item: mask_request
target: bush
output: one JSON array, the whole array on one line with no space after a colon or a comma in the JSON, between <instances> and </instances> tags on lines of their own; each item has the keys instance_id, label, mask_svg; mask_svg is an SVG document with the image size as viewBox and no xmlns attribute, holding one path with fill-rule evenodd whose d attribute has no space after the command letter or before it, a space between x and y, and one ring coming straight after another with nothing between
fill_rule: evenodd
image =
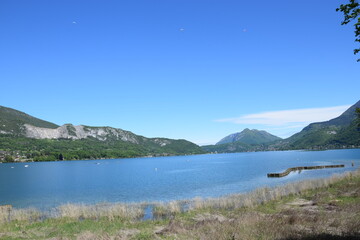
<instances>
[{"instance_id":1,"label":"bush","mask_svg":"<svg viewBox=\"0 0 360 240\"><path fill-rule=\"evenodd\" d=\"M6 155L4 159L5 162L14 162L14 158L10 155Z\"/></svg>"}]
</instances>

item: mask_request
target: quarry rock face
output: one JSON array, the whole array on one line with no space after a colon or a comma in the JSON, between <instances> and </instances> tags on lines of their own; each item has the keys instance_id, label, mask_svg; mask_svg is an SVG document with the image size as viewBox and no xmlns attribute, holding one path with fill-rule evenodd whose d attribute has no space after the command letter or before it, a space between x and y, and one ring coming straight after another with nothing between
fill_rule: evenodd
<instances>
[{"instance_id":1,"label":"quarry rock face","mask_svg":"<svg viewBox=\"0 0 360 240\"><path fill-rule=\"evenodd\" d=\"M24 124L25 130L25 136L30 138L41 139L72 139L76 140L90 137L95 138L99 140L104 141L110 138L114 138L115 139L138 144L138 141L134 135L129 132L119 129L108 127L89 127L81 125L75 126L71 124L66 124L54 129L37 127L33 126L29 124Z\"/></svg>"}]
</instances>

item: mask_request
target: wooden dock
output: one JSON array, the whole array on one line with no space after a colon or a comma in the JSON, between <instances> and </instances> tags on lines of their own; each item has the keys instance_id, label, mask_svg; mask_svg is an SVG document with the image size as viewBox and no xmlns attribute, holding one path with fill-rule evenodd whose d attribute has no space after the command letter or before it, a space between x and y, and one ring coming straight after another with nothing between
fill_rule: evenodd
<instances>
[{"instance_id":1,"label":"wooden dock","mask_svg":"<svg viewBox=\"0 0 360 240\"><path fill-rule=\"evenodd\" d=\"M268 173L267 176L270 177L282 177L287 176L290 172L294 171L309 170L319 169L328 168L338 168L345 167L345 165L324 165L322 166L313 166L297 167L289 168L283 172L281 173Z\"/></svg>"}]
</instances>

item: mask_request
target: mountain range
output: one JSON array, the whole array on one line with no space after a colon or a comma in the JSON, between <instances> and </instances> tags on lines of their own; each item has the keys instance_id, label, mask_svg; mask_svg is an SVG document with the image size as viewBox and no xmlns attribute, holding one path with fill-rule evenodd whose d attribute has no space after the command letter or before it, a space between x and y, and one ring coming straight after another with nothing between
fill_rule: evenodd
<instances>
[{"instance_id":1,"label":"mountain range","mask_svg":"<svg viewBox=\"0 0 360 240\"><path fill-rule=\"evenodd\" d=\"M338 117L324 122L311 123L301 131L285 139L281 139L264 131L246 129L239 133L232 134L222 139L215 145L202 146L203 150L207 152L219 152L217 153L230 152L257 151L282 150L305 149L323 149L360 147L360 134L356 112L356 108L360 108L360 100Z\"/></svg>"},{"instance_id":2,"label":"mountain range","mask_svg":"<svg viewBox=\"0 0 360 240\"><path fill-rule=\"evenodd\" d=\"M355 148L360 148L360 136L359 121L356 114L356 108L360 108L360 100L338 117L325 122L311 123L301 131L286 139L282 139L265 131L245 129L241 132L228 135L215 144L201 147L186 140L178 140L163 138L147 138L122 129L110 127L97 127L67 124L60 126L53 123L36 118L17 110L0 106L0 161L27 160L39 161L112 158L123 158L149 156L160 156L198 154L216 152L220 153L232 152L307 149Z\"/></svg>"},{"instance_id":3,"label":"mountain range","mask_svg":"<svg viewBox=\"0 0 360 240\"><path fill-rule=\"evenodd\" d=\"M37 161L47 160L112 158L127 157L156 156L181 155L190 154L199 154L204 152L200 147L195 144L185 140L178 140L163 138L147 138L118 128L106 127L96 127L81 125L76 126L71 124L67 124L60 126L53 123L36 118L14 109L0 106L0 148L3 159L6 154L18 159L31 159Z\"/></svg>"}]
</instances>

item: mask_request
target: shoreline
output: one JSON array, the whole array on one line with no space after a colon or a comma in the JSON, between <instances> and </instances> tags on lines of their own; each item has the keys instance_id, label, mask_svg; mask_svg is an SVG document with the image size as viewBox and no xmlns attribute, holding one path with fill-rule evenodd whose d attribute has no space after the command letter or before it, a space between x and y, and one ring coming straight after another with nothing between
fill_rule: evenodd
<instances>
[{"instance_id":1,"label":"shoreline","mask_svg":"<svg viewBox=\"0 0 360 240\"><path fill-rule=\"evenodd\" d=\"M225 207L234 209L244 207L256 206L270 201L277 200L282 197L308 190L325 187L343 179L353 175L360 176L360 167L352 171L348 171L340 174L334 174L328 177L324 178L302 180L288 183L272 187L263 186L255 189L249 192L241 193L232 193L217 197L196 197L189 199L163 201L143 202L99 202L94 204L80 203L67 203L61 204L55 207L47 208L41 210L35 207L14 207L10 204L0 205L0 224L2 219L4 219L4 214L1 210L3 206L10 206L11 211L14 211L15 221L17 214L22 213L20 219L29 218L36 218L43 219L68 217L73 218L93 218L101 216L105 217L112 211L117 208L122 209L119 215L129 215L132 219L137 221L150 220L155 220L159 218L169 217L175 214L185 213L192 210L202 208L214 208L216 209Z\"/></svg>"},{"instance_id":2,"label":"shoreline","mask_svg":"<svg viewBox=\"0 0 360 240\"><path fill-rule=\"evenodd\" d=\"M143 209L131 208L119 204L110 206L102 205L82 206L64 205L61 210L62 215L55 215L51 218L45 218L34 209L15 209L15 213L9 217L17 216L17 219L8 219L9 215L1 215L0 209L0 239L30 239L65 240L76 239L80 240L89 239L118 239L131 240L174 239L192 240L199 239L213 240L226 239L271 240L275 239L308 240L322 239L331 240L360 239L359 213L360 209L360 169L342 174L320 179L301 181L275 188L262 188L247 194L229 195L221 198L203 199L193 199L191 206L186 211L182 211L175 202L166 204L162 203L154 207L154 219L140 220L139 216L144 217Z\"/></svg>"},{"instance_id":3,"label":"shoreline","mask_svg":"<svg viewBox=\"0 0 360 240\"><path fill-rule=\"evenodd\" d=\"M148 158L172 157L191 156L203 155L224 154L228 154L247 153L268 152L274 152L295 151L322 151L341 150L360 149L360 146L354 146L356 147L336 148L314 149L289 149L275 150L253 151L233 152L229 152L211 153L213 152L195 154L175 155L153 156L140 156L136 157L114 158L100 158L78 159L74 159L54 160L34 161L35 160L28 159L25 161L2 162L0 160L0 164L22 163L41 162L57 162L86 161L103 160L124 159Z\"/></svg>"}]
</instances>

